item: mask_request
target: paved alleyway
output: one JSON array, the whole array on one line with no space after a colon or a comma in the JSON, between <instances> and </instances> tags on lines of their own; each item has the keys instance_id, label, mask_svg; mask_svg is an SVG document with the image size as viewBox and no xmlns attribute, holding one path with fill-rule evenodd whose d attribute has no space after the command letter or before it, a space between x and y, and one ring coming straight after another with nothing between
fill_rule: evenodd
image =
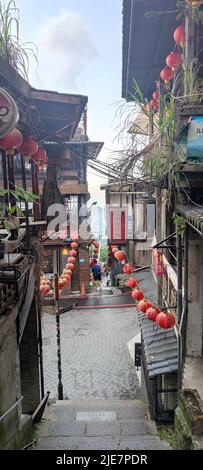
<instances>
[{"instance_id":1,"label":"paved alleyway","mask_svg":"<svg viewBox=\"0 0 203 470\"><path fill-rule=\"evenodd\" d=\"M57 371L56 337L55 316L50 314L44 314L43 321L44 349L44 365L46 390L50 390L52 399L44 414L42 421L36 427L36 443L34 449L51 449L74 450L90 449L103 450L138 450L159 449L168 450L169 446L159 438L155 424L149 420L148 409L141 400L139 381L127 345L139 332L136 309L131 308L97 309L73 311L61 315L62 363L62 377L64 393L64 401L52 400L57 397L57 388L58 382Z\"/></svg>"},{"instance_id":2,"label":"paved alleyway","mask_svg":"<svg viewBox=\"0 0 203 470\"><path fill-rule=\"evenodd\" d=\"M134 399L140 397L139 384L135 368L127 347L127 342L133 338L139 331L137 316L135 308L117 309L96 309L73 311L60 315L62 352L62 378L64 394L64 399L77 400L112 399ZM58 383L57 368L56 335L55 316L50 314L43 314L43 337L45 389L50 391L50 398L57 398L57 387Z\"/></svg>"}]
</instances>

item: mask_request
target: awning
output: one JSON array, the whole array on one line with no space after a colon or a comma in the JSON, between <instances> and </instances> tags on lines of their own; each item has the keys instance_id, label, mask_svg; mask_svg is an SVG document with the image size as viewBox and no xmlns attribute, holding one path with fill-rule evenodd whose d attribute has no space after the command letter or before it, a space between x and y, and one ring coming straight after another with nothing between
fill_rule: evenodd
<instances>
[{"instance_id":1,"label":"awning","mask_svg":"<svg viewBox=\"0 0 203 470\"><path fill-rule=\"evenodd\" d=\"M194 230L199 233L200 236L203 236L203 207L199 207L194 205L195 204L182 204L177 206L176 207L176 211L181 215L188 221L190 226L193 226Z\"/></svg>"},{"instance_id":2,"label":"awning","mask_svg":"<svg viewBox=\"0 0 203 470\"><path fill-rule=\"evenodd\" d=\"M178 344L174 329L165 330L161 328L155 323L147 319L146 314L142 313L138 311L138 315L141 331L146 362L149 378L153 378L159 375L172 373L173 372L177 372L178 368ZM154 278L150 269L145 269L138 272L136 275L140 282L140 287L144 292L146 298L156 304L156 284Z\"/></svg>"}]
</instances>

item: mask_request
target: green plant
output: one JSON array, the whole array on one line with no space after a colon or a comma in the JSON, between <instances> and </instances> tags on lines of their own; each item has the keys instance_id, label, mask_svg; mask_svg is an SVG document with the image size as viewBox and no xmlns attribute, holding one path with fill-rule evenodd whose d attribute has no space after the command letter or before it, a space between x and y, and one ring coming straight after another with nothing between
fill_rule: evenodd
<instances>
[{"instance_id":1,"label":"green plant","mask_svg":"<svg viewBox=\"0 0 203 470\"><path fill-rule=\"evenodd\" d=\"M108 246L101 246L100 251L100 258L101 262L106 263L107 263L108 259Z\"/></svg>"},{"instance_id":2,"label":"green plant","mask_svg":"<svg viewBox=\"0 0 203 470\"><path fill-rule=\"evenodd\" d=\"M22 201L27 204L37 202L39 201L39 196L35 195L30 192L26 191L22 188L16 186L15 190L7 189L0 189L0 222L10 234L10 230L14 227L13 226L12 220L14 223L14 217L24 217L24 213L21 209L20 204ZM4 202L4 198L7 196L9 200L11 197L16 204L6 203Z\"/></svg>"},{"instance_id":3,"label":"green plant","mask_svg":"<svg viewBox=\"0 0 203 470\"><path fill-rule=\"evenodd\" d=\"M37 49L34 43L29 42L25 43L21 43L19 33L19 11L16 5L14 0L10 0L6 6L3 2L0 2L0 55L15 69L28 81L29 63L30 56L34 57L34 58L37 63Z\"/></svg>"},{"instance_id":4,"label":"green plant","mask_svg":"<svg viewBox=\"0 0 203 470\"><path fill-rule=\"evenodd\" d=\"M184 235L185 225L185 221L184 217L180 216L177 212L174 212L173 216L173 220L177 228L177 233L182 236Z\"/></svg>"}]
</instances>

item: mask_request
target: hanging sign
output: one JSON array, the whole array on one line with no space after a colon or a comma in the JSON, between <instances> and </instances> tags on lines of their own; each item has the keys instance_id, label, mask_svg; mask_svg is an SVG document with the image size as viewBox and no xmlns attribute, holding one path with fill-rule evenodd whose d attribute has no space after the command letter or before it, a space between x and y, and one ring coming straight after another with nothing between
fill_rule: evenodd
<instances>
[{"instance_id":1,"label":"hanging sign","mask_svg":"<svg viewBox=\"0 0 203 470\"><path fill-rule=\"evenodd\" d=\"M189 158L198 162L203 162L203 116L193 116L190 123L188 127L187 146L187 155Z\"/></svg>"},{"instance_id":2,"label":"hanging sign","mask_svg":"<svg viewBox=\"0 0 203 470\"><path fill-rule=\"evenodd\" d=\"M11 96L7 91L0 87L0 138L2 138L5 136L14 129L18 121L19 117L18 109L16 104L14 100Z\"/></svg>"}]
</instances>

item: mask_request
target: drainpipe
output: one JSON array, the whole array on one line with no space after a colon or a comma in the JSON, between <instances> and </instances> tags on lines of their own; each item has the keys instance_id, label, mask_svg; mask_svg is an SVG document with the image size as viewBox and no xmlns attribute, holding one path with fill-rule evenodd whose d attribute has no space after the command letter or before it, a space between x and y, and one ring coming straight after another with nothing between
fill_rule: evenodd
<instances>
[{"instance_id":1,"label":"drainpipe","mask_svg":"<svg viewBox=\"0 0 203 470\"><path fill-rule=\"evenodd\" d=\"M178 232L178 229L176 232L177 237L176 238L177 260L177 308L178 324L180 324L181 317L182 313L182 240L181 236Z\"/></svg>"},{"instance_id":2,"label":"drainpipe","mask_svg":"<svg viewBox=\"0 0 203 470\"><path fill-rule=\"evenodd\" d=\"M178 337L178 389L179 391L182 387L183 365L184 360L185 352L186 330L185 332L187 315L188 299L188 227L186 223L185 225L184 240L184 290L183 309L180 320L179 324Z\"/></svg>"}]
</instances>

